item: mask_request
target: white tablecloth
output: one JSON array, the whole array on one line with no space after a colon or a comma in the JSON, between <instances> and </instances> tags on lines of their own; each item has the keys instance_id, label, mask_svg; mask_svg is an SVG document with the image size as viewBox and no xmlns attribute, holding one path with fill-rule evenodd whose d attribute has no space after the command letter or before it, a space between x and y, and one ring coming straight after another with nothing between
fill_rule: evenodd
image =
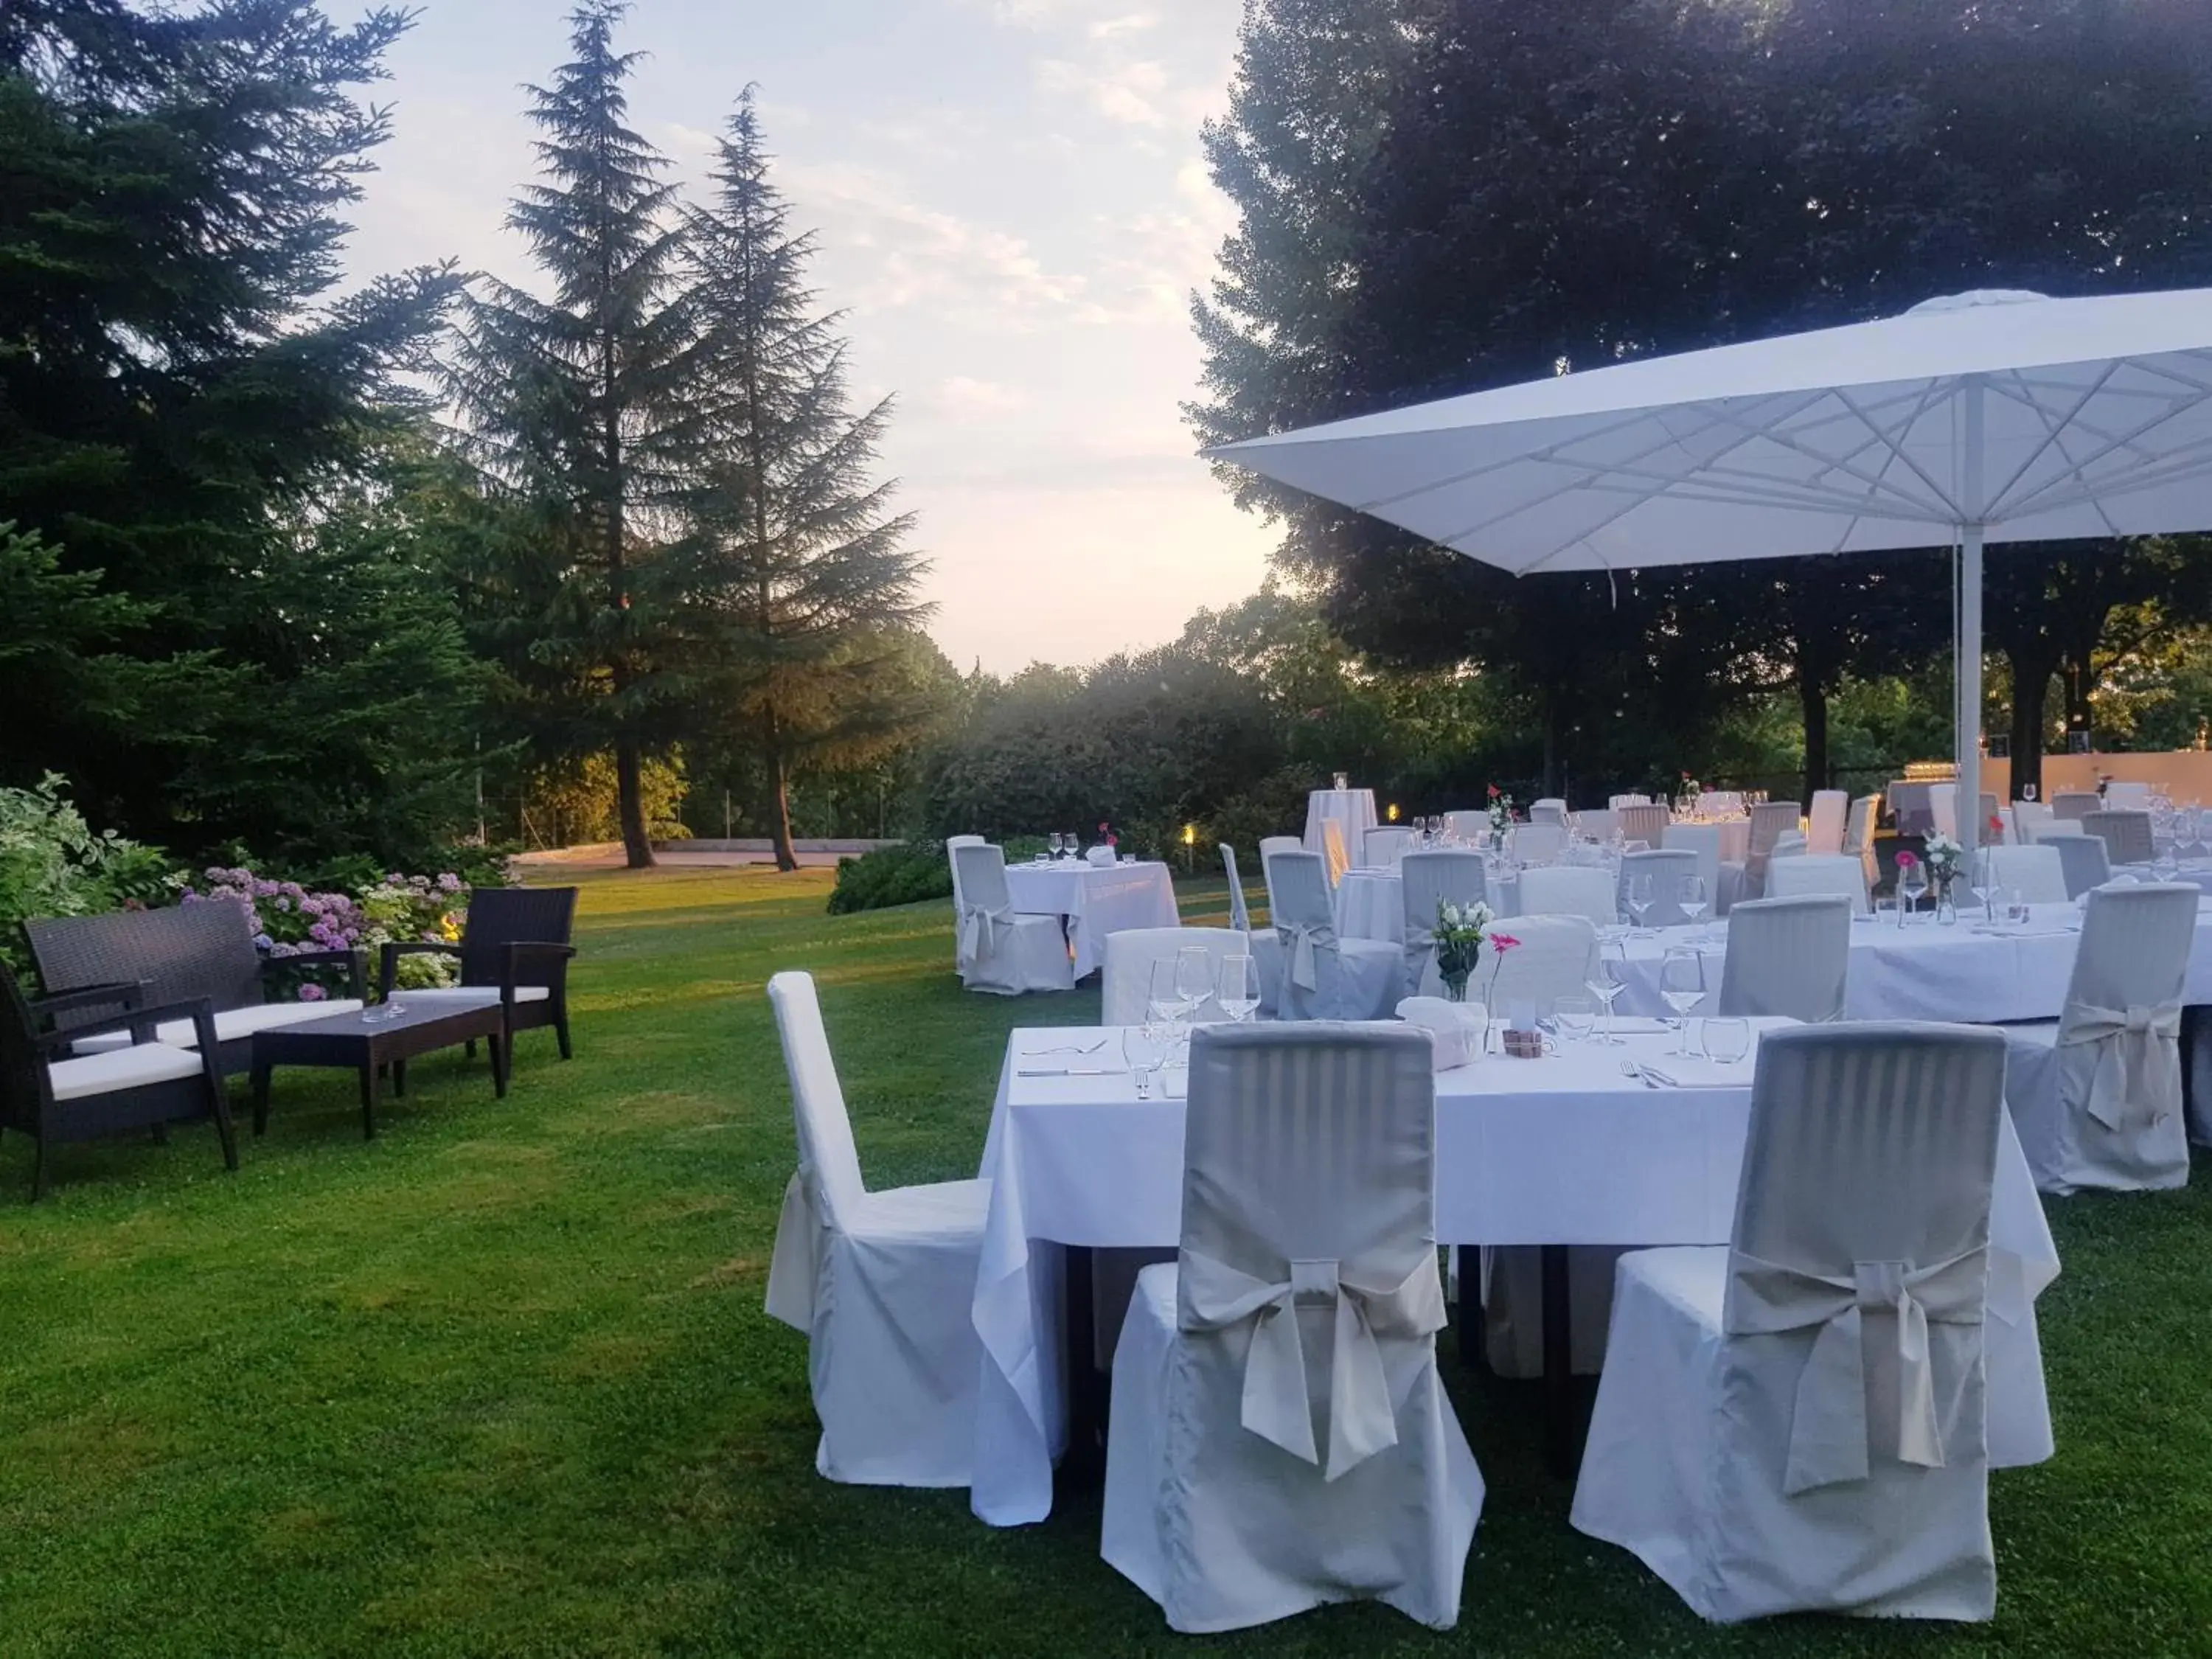
<instances>
[{"instance_id":1,"label":"white tablecloth","mask_svg":"<svg viewBox=\"0 0 2212 1659\"><path fill-rule=\"evenodd\" d=\"M1334 819L1341 825L1347 858L1357 866L1364 854L1365 832L1378 823L1372 789L1361 788L1343 791L1319 790L1310 792L1304 842L1306 850L1318 854L1325 852L1322 825L1325 820Z\"/></svg>"},{"instance_id":2,"label":"white tablecloth","mask_svg":"<svg viewBox=\"0 0 2212 1659\"><path fill-rule=\"evenodd\" d=\"M981 1173L993 1183L973 1315L983 1348L971 1507L982 1520L1002 1526L1041 1521L1050 1510L1053 1457L1065 1440L1066 1401L1060 1337L1060 1246L1173 1248L1180 1235L1184 1102L1136 1101L1128 1075L1016 1078L1018 1066L1066 1067L1066 1055L1035 1055L1070 1041L1066 1028L1012 1034ZM1462 1244L1711 1244L1729 1241L1747 1122L1753 1061L1708 1071L1697 1087L1652 1091L1620 1073L1623 1054L1657 1054L1666 1040L1645 1036L1626 1048L1581 1046L1539 1062L1492 1057L1437 1077L1437 1233L1442 1242ZM2057 1274L2058 1260L2022 1152L2008 1121L2003 1129L1992 1224L1992 1297L2008 1314L1990 1326L1990 1442L1992 1462L2007 1466L2041 1461L2052 1449L2033 1301ZM1111 1042L1075 1065L1116 1064Z\"/></svg>"},{"instance_id":3,"label":"white tablecloth","mask_svg":"<svg viewBox=\"0 0 2212 1659\"><path fill-rule=\"evenodd\" d=\"M2081 910L2072 903L2033 907L2027 925L1996 933L1966 915L1954 926L1939 926L1925 914L1905 927L1873 916L1853 923L1846 986L1846 1017L1854 1019L1917 1019L1979 1024L2057 1018L2062 1009L2080 939ZM1632 938L1626 943L1627 988L1615 1006L1624 1014L1660 1015L1668 1012L1657 993L1658 967L1668 947L1695 947L1705 957L1707 984L1717 992L1725 951L1726 923L1700 927L1660 929L1656 938ZM2201 906L2183 1000L2190 1005L2212 1004L2212 912Z\"/></svg>"},{"instance_id":4,"label":"white tablecloth","mask_svg":"<svg viewBox=\"0 0 2212 1659\"><path fill-rule=\"evenodd\" d=\"M1018 864L1006 866L1009 891L1016 912L1062 916L1074 954L1074 975L1079 980L1103 965L1105 937L1118 930L1176 927L1180 921L1168 866L1159 861L1096 867L1078 860L1060 860L1048 865Z\"/></svg>"}]
</instances>

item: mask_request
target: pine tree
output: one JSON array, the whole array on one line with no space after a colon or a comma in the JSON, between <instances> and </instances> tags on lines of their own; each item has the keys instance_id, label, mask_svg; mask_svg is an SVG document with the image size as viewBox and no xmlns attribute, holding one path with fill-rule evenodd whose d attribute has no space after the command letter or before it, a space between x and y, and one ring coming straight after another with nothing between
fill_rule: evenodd
<instances>
[{"instance_id":1,"label":"pine tree","mask_svg":"<svg viewBox=\"0 0 2212 1659\"><path fill-rule=\"evenodd\" d=\"M805 276L816 239L791 228L789 208L774 185L750 90L719 143L713 204L691 215L691 301L703 334L705 384L702 464L690 503L718 623L720 693L759 763L780 868L795 870L788 793L794 768L818 757L851 766L872 744L891 747L927 711L911 695L908 632L928 613L916 596L924 562L902 545L912 520L888 511L893 485L870 477L892 404L888 398L856 416L848 410L847 343L839 335L840 313L818 313Z\"/></svg>"},{"instance_id":2,"label":"pine tree","mask_svg":"<svg viewBox=\"0 0 2212 1659\"><path fill-rule=\"evenodd\" d=\"M638 59L613 46L627 0L586 0L571 15L574 59L532 94L542 177L515 201L508 218L550 282L550 298L484 280L466 301L448 376L473 457L530 506L540 526L530 554L543 568L516 587L544 602L511 665L538 694L537 727L554 751L604 747L616 760L623 841L632 868L653 863L641 782L643 759L673 741L690 675L691 580L673 507L698 440L690 398L696 370L695 331L678 287L685 233L663 155L628 125L624 86Z\"/></svg>"}]
</instances>

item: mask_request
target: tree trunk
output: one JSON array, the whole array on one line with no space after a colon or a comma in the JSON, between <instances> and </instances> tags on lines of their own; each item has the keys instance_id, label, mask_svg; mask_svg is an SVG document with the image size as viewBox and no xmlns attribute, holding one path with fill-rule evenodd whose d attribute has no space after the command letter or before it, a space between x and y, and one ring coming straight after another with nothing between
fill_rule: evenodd
<instances>
[{"instance_id":1,"label":"tree trunk","mask_svg":"<svg viewBox=\"0 0 2212 1659\"><path fill-rule=\"evenodd\" d=\"M2094 684L2094 672L2088 652L2069 653L2063 670L2066 724L2069 732L2091 731L2090 696Z\"/></svg>"},{"instance_id":2,"label":"tree trunk","mask_svg":"<svg viewBox=\"0 0 2212 1659\"><path fill-rule=\"evenodd\" d=\"M1810 812L1814 792L1826 787L1829 768L1828 713L1825 690L1816 679L1799 673L1799 687L1804 742L1804 767L1802 799L1804 810Z\"/></svg>"},{"instance_id":3,"label":"tree trunk","mask_svg":"<svg viewBox=\"0 0 2212 1659\"><path fill-rule=\"evenodd\" d=\"M2015 799L2021 799L2022 787L2033 783L2040 795L2048 684L2055 664L2046 654L2027 659L2007 652L2014 687L2009 732L2011 753L2009 794Z\"/></svg>"},{"instance_id":4,"label":"tree trunk","mask_svg":"<svg viewBox=\"0 0 2212 1659\"><path fill-rule=\"evenodd\" d=\"M627 738L619 738L615 747L617 776L619 816L628 866L632 869L653 868L656 863L645 814L642 796L641 757L637 744Z\"/></svg>"},{"instance_id":5,"label":"tree trunk","mask_svg":"<svg viewBox=\"0 0 2212 1659\"><path fill-rule=\"evenodd\" d=\"M789 808L787 766L775 718L771 712L767 720L763 755L768 774L770 825L778 871L789 873L799 868L792 833Z\"/></svg>"},{"instance_id":6,"label":"tree trunk","mask_svg":"<svg viewBox=\"0 0 2212 1659\"><path fill-rule=\"evenodd\" d=\"M1558 794L1558 735L1559 722L1557 697L1547 695L1545 700L1542 740L1541 785L1543 796L1549 797Z\"/></svg>"}]
</instances>

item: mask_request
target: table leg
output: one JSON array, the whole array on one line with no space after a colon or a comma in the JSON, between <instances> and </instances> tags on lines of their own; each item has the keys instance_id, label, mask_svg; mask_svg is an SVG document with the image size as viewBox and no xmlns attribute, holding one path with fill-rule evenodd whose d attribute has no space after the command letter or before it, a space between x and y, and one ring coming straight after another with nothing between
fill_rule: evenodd
<instances>
[{"instance_id":1,"label":"table leg","mask_svg":"<svg viewBox=\"0 0 2212 1659\"><path fill-rule=\"evenodd\" d=\"M1457 1346L1460 1362L1468 1367L1486 1369L1486 1314L1482 1296L1481 1247L1462 1246L1457 1249L1458 1273Z\"/></svg>"},{"instance_id":2,"label":"table leg","mask_svg":"<svg viewBox=\"0 0 2212 1659\"><path fill-rule=\"evenodd\" d=\"M1547 1466L1554 1476L1571 1479L1578 1466L1579 1454L1576 1434L1568 1251L1565 1245L1547 1245L1540 1248L1542 1344Z\"/></svg>"},{"instance_id":3,"label":"table leg","mask_svg":"<svg viewBox=\"0 0 2212 1659\"><path fill-rule=\"evenodd\" d=\"M270 1066L264 1063L255 1063L252 1069L252 1083L253 1111L252 1131L256 1138L264 1134L267 1121L270 1085Z\"/></svg>"},{"instance_id":4,"label":"table leg","mask_svg":"<svg viewBox=\"0 0 2212 1659\"><path fill-rule=\"evenodd\" d=\"M507 1093L512 1058L512 1036L503 1031L488 1036L487 1042L495 1084L496 1099L504 1099Z\"/></svg>"},{"instance_id":5,"label":"table leg","mask_svg":"<svg viewBox=\"0 0 2212 1659\"><path fill-rule=\"evenodd\" d=\"M394 1099L404 1097L406 1079L406 1062L404 1059L394 1060L391 1067Z\"/></svg>"},{"instance_id":6,"label":"table leg","mask_svg":"<svg viewBox=\"0 0 2212 1659\"><path fill-rule=\"evenodd\" d=\"M374 1113L377 1068L373 1062L364 1061L359 1068L359 1075L365 1139L373 1139L376 1133Z\"/></svg>"},{"instance_id":7,"label":"table leg","mask_svg":"<svg viewBox=\"0 0 2212 1659\"><path fill-rule=\"evenodd\" d=\"M1105 1424L1103 1385L1097 1366L1093 1250L1088 1247L1064 1247L1066 1290L1064 1316L1066 1380L1069 1401L1066 1449L1061 1468L1062 1478L1077 1486L1091 1486L1103 1479Z\"/></svg>"}]
</instances>

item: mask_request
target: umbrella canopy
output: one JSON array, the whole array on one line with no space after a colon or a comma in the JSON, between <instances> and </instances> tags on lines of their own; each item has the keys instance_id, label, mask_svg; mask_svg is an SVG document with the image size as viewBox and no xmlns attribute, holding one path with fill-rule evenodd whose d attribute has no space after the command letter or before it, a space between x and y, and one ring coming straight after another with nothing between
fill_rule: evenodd
<instances>
[{"instance_id":1,"label":"umbrella canopy","mask_svg":"<svg viewBox=\"0 0 2212 1659\"><path fill-rule=\"evenodd\" d=\"M1518 575L1956 544L1960 548L1959 752L1962 831L1978 821L1983 544L2212 529L2212 289L2068 300L1990 290L1929 301L1898 318L1620 364L1219 447L1208 454L1376 516Z\"/></svg>"}]
</instances>

